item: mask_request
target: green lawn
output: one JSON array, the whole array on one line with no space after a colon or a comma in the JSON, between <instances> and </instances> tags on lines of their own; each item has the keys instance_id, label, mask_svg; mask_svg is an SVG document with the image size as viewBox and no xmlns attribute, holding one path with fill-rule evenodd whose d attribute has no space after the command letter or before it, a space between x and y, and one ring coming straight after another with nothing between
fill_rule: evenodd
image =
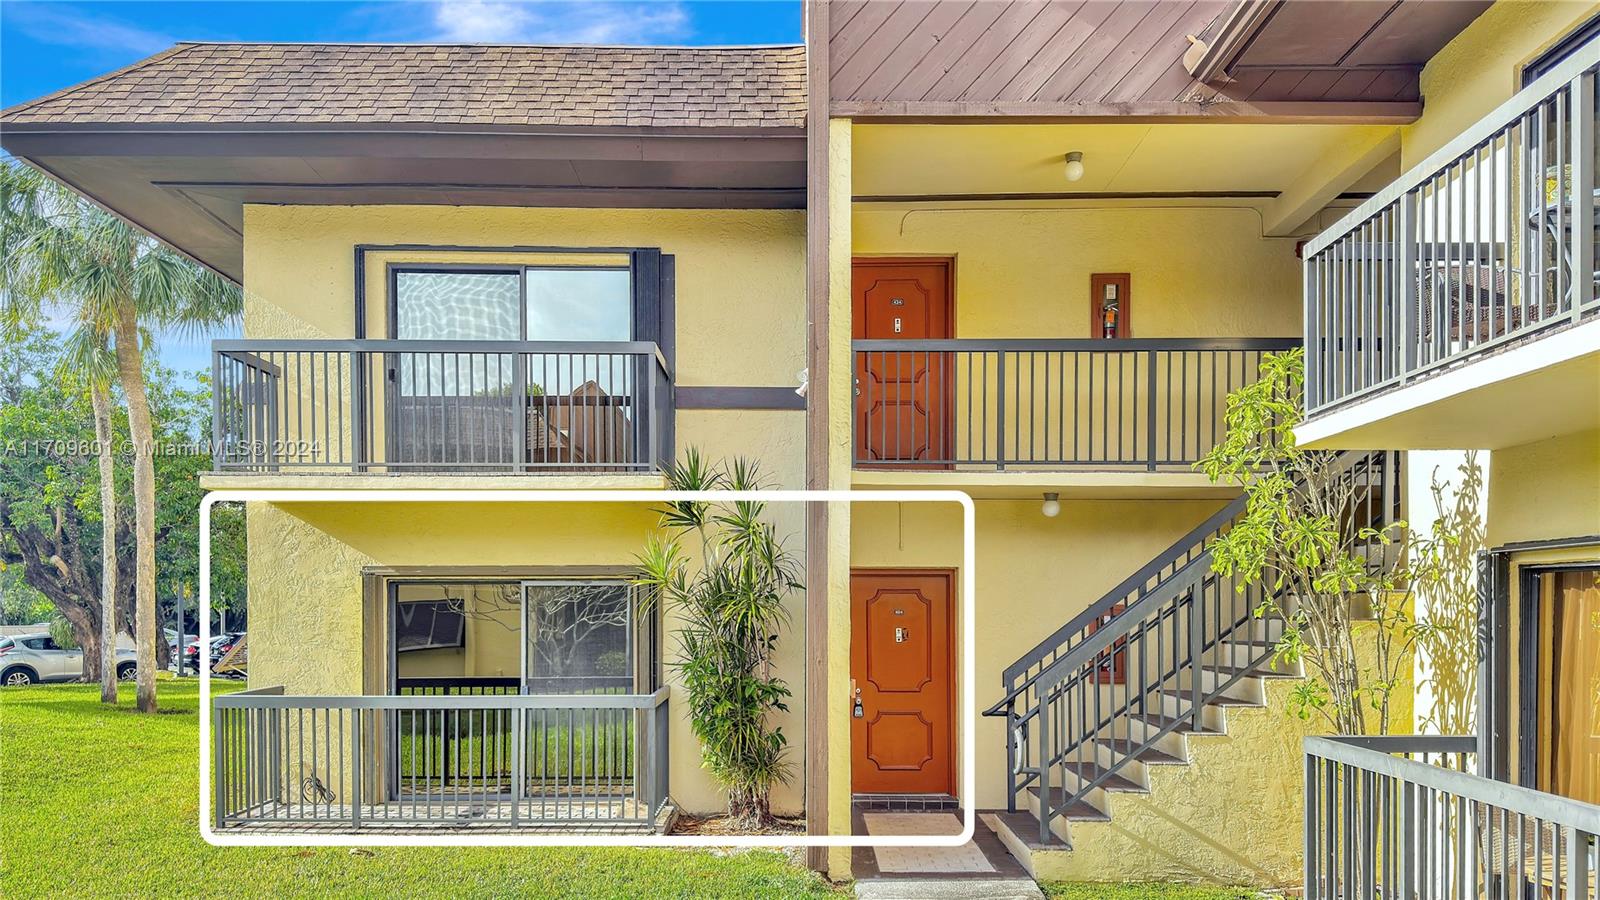
<instances>
[{"instance_id":1,"label":"green lawn","mask_svg":"<svg viewBox=\"0 0 1600 900\"><path fill-rule=\"evenodd\" d=\"M1134 884L1064 883L1047 883L1040 886L1049 900L1253 900L1263 895L1252 889L1156 883Z\"/></svg>"},{"instance_id":2,"label":"green lawn","mask_svg":"<svg viewBox=\"0 0 1600 900\"><path fill-rule=\"evenodd\" d=\"M839 897L820 879L773 850L732 853L614 848L379 848L356 852L343 848L222 848L206 845L197 832L197 682L161 682L162 715L144 717L131 711L132 686L123 689L123 706L113 710L100 705L98 685L58 685L0 689L0 890L6 898L187 896L216 897L294 896L407 897L445 896L626 897Z\"/></svg>"}]
</instances>

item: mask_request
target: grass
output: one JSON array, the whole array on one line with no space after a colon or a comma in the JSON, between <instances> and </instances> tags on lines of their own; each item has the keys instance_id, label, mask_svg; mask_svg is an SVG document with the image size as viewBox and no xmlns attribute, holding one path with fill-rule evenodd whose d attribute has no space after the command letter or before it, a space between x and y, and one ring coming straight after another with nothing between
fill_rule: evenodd
<instances>
[{"instance_id":1,"label":"grass","mask_svg":"<svg viewBox=\"0 0 1600 900\"><path fill-rule=\"evenodd\" d=\"M205 844L198 833L198 683L166 680L160 682L161 715L143 716L132 711L132 690L125 686L122 705L112 710L99 704L99 685L58 685L0 689L0 892L8 898L121 896L272 897L511 896L607 898L620 897L838 897L836 890L777 851L728 852L617 848L378 848L356 851L344 848L219 848ZM214 684L220 692L240 687Z\"/></svg>"},{"instance_id":2,"label":"grass","mask_svg":"<svg viewBox=\"0 0 1600 900\"><path fill-rule=\"evenodd\" d=\"M1098 883L1046 883L1041 886L1048 900L1253 900L1264 895L1254 889L1159 883L1105 884Z\"/></svg>"}]
</instances>

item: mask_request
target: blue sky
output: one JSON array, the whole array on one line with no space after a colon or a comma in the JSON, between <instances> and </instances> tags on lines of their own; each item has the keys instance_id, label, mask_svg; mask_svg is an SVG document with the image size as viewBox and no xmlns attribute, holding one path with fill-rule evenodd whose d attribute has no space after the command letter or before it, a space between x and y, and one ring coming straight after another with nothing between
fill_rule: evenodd
<instances>
[{"instance_id":1,"label":"blue sky","mask_svg":"<svg viewBox=\"0 0 1600 900\"><path fill-rule=\"evenodd\" d=\"M493 0L443 0L439 2L151 2L41 2L37 0L0 0L0 105L9 106L123 67L183 40L328 41L414 42L441 41L539 43L675 44L799 43L801 26L800 0L764 2L677 2L673 0L549 2L497 2ZM207 367L206 337L168 336L159 338L160 355L168 364L187 369Z\"/></svg>"}]
</instances>

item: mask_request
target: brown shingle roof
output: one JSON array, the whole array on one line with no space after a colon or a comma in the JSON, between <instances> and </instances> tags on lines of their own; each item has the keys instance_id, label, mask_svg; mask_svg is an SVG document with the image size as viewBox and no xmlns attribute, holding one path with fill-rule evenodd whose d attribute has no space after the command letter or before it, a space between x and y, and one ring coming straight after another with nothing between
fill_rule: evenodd
<instances>
[{"instance_id":1,"label":"brown shingle roof","mask_svg":"<svg viewBox=\"0 0 1600 900\"><path fill-rule=\"evenodd\" d=\"M448 123L462 125L635 127L804 127L806 94L803 47L696 48L492 45L405 45L184 43L119 71L12 108L0 115L2 123L169 123L252 124L287 123Z\"/></svg>"}]
</instances>

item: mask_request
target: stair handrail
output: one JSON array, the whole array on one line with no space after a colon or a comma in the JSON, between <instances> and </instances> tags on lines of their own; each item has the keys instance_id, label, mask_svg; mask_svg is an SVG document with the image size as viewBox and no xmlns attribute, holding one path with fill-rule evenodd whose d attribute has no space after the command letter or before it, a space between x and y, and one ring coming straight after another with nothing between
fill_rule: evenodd
<instances>
[{"instance_id":1,"label":"stair handrail","mask_svg":"<svg viewBox=\"0 0 1600 900\"><path fill-rule=\"evenodd\" d=\"M1208 538L1243 512L1249 498L1242 493L1217 511L1073 618L1020 657L1004 670L1003 679L1007 687L1005 695L982 714L989 716L1003 715L1007 707L1039 680L1045 670L1016 684L1012 683L1033 665L1041 663L1048 653L1070 650L1073 640L1092 624L1101 624L1096 634L1107 630L1105 620L1115 606L1144 585L1155 575L1175 562L1185 554L1197 551L1205 553L1204 546ZM1133 608L1130 604L1112 618L1120 618ZM1168 579L1178 575L1175 569Z\"/></svg>"},{"instance_id":2,"label":"stair handrail","mask_svg":"<svg viewBox=\"0 0 1600 900\"><path fill-rule=\"evenodd\" d=\"M1196 555L1119 612L1114 618L1070 648L1067 653L1028 681L1010 696L993 706L992 711L1000 708L1031 685L1037 683L1053 684L1066 678L1050 679L1049 674L1061 671L1071 671L1074 663L1080 667L1098 651L1102 652L1118 639L1125 637L1130 629L1113 627L1116 622L1142 622L1137 613L1159 600L1175 598L1177 588L1171 587L1182 580L1181 588L1188 589L1213 574L1210 566L1212 551L1205 547ZM1241 495L1188 534L1186 540L1198 533L1218 530L1248 505L1248 495ZM1123 599L1139 584L1150 577L1153 561L1096 603L1094 609L1102 606L1108 598ZM1339 473L1343 474L1382 451L1345 451L1340 454ZM1186 573L1203 561L1206 565L1198 578L1184 577ZM1155 571L1170 563L1179 555L1170 548L1160 559L1166 560ZM1020 660L1006 670L1007 678L1019 666L1031 665ZM1089 617L1079 630L1105 613L1101 608L1099 615ZM1231 510L1235 513L1220 523L1215 521ZM1072 629L1071 623L1056 633ZM1074 624L1086 616L1074 617Z\"/></svg>"},{"instance_id":3,"label":"stair handrail","mask_svg":"<svg viewBox=\"0 0 1600 900\"><path fill-rule=\"evenodd\" d=\"M999 716L1019 696L1040 680L1044 670L1018 684L1012 683L1030 667L1041 662L1048 653L1070 649L1072 639L1093 624L1099 623L1098 633L1129 611L1130 606L1106 620L1115 606L1184 554L1193 552L1206 553L1205 546L1211 537L1240 515L1249 504L1248 494L1241 493L1109 591L1008 666L1002 676L1006 691L1002 698L986 710L982 715ZM1376 456L1390 456L1391 451L1346 450L1338 455L1340 473ZM1168 579L1178 575L1175 569Z\"/></svg>"},{"instance_id":4,"label":"stair handrail","mask_svg":"<svg viewBox=\"0 0 1600 900\"><path fill-rule=\"evenodd\" d=\"M1213 577L1211 548L1202 546L1198 553L1126 605L1124 609L1067 649L1066 653L1019 686L985 714L1008 716L1008 760L1017 760L1015 742L1033 718L1040 719L1041 739L1036 774L1011 784L1013 795L1034 780L1040 785L1040 838L1047 841L1051 819L1115 775L1136 753L1114 759L1052 811L1048 768L1064 761L1067 755L1091 740L1085 735L1062 739L1059 746L1052 746L1043 711L1054 698L1097 671L1094 662L1119 642L1143 628L1150 616L1165 617L1164 607L1178 602ZM1171 721L1141 746L1147 746L1191 715L1197 728L1201 709L1277 651L1271 647L1252 658L1227 680L1202 690L1194 681L1190 709L1170 717ZM1374 466L1381 466L1385 498L1379 512L1385 522L1391 521L1387 493L1398 467L1397 455L1389 451L1353 451L1342 451L1337 458L1337 474L1346 474L1365 464L1370 472ZM1198 653L1221 643L1248 618L1225 624L1217 620L1207 624L1215 634L1191 635L1191 647L1197 655L1187 663L1192 668L1201 665ZM1227 521L1208 529L1222 513L1231 509L1230 522L1249 502L1244 494L1190 533L1220 529ZM1134 579L1150 577L1153 561L1120 586L1116 599L1123 600L1140 584ZM1011 708L1016 698L1033 688L1035 703L1018 715ZM1163 678L1140 694L1161 691ZM1175 553L1154 572L1177 560ZM1091 731L1097 733L1103 722L1098 722ZM1018 664L1007 669L1008 679Z\"/></svg>"}]
</instances>

